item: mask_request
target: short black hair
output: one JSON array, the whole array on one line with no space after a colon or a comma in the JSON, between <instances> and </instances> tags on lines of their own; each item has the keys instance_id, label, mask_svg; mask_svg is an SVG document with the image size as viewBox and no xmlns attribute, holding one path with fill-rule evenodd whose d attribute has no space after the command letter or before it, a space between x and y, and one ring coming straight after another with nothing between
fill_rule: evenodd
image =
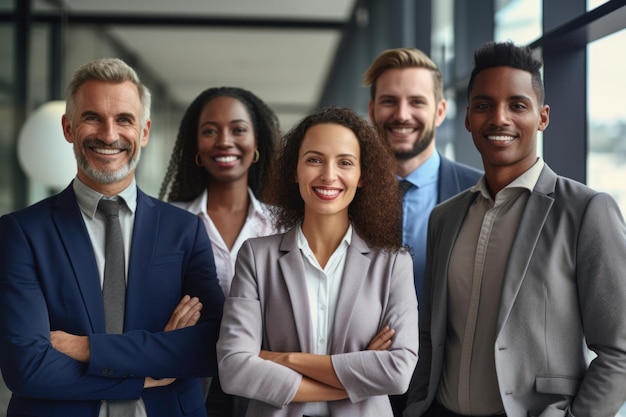
<instances>
[{"instance_id":1,"label":"short black hair","mask_svg":"<svg viewBox=\"0 0 626 417\"><path fill-rule=\"evenodd\" d=\"M537 97L539 103L543 105L545 92L541 74L541 69L543 65L542 60L534 56L532 49L526 46L518 46L511 42L495 42L491 41L484 44L474 52L474 67L472 71L468 85L467 92L468 99L476 77L481 71L494 67L505 66L511 67L529 72L532 78L532 85Z\"/></svg>"}]
</instances>

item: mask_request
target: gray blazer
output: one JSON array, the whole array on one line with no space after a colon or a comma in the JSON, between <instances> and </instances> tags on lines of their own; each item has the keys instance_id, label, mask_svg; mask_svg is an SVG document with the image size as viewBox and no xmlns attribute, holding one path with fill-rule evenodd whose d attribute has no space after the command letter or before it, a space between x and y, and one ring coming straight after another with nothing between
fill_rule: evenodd
<instances>
[{"instance_id":1,"label":"gray blazer","mask_svg":"<svg viewBox=\"0 0 626 417\"><path fill-rule=\"evenodd\" d=\"M614 416L626 399L626 226L614 199L572 180L558 176L546 165L530 195L512 246L504 277L494 348L496 369L502 402L508 417ZM430 219L426 268L425 299L421 308L419 360L409 392L408 406L404 413L405 417L419 417L433 401L439 384L444 359L447 313L447 270L452 249L466 213L476 194L466 191L435 208ZM598 356L589 364L587 346Z\"/></svg>"},{"instance_id":2,"label":"gray blazer","mask_svg":"<svg viewBox=\"0 0 626 417\"><path fill-rule=\"evenodd\" d=\"M297 245L296 228L284 234L250 239L240 249L230 295L226 302L217 349L220 379L225 392L251 398L247 416L302 416L304 403L291 403L301 380L300 374L288 368L258 357L260 349L282 352L313 352L313 345L303 258ZM412 261L407 251L394 253L370 247L354 231L348 251L336 311L330 347L334 369L349 395L349 399L330 402L332 416L374 417L393 416L387 395L404 393L408 387L417 359L418 340L417 303L413 284ZM391 348L386 351L364 351L372 339L385 324L396 330Z\"/></svg>"}]
</instances>

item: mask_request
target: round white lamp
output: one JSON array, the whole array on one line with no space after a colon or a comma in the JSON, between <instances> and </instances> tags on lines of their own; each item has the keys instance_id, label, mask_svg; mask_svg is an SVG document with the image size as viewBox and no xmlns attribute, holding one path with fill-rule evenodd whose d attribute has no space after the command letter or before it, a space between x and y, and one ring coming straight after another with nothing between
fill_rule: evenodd
<instances>
[{"instance_id":1,"label":"round white lamp","mask_svg":"<svg viewBox=\"0 0 626 417\"><path fill-rule=\"evenodd\" d=\"M73 151L73 146L64 139L61 120L65 110L65 101L60 100L47 102L41 106L29 116L19 133L17 153L20 165L29 178L52 188L66 187L76 174L76 162Z\"/></svg>"}]
</instances>

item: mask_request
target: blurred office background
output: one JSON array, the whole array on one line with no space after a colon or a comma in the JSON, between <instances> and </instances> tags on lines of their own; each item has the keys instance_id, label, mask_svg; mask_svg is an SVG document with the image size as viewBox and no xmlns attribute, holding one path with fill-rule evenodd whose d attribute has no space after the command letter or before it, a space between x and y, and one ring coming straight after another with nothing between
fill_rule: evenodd
<instances>
[{"instance_id":1,"label":"blurred office background","mask_svg":"<svg viewBox=\"0 0 626 417\"><path fill-rule=\"evenodd\" d=\"M475 48L490 39L531 45L543 58L547 102L551 107L551 122L541 139L543 157L557 172L612 194L626 213L626 73L626 0L179 0L0 0L0 215L27 206L66 186L75 170L70 145L62 139L59 115L56 132L31 138L24 146L24 126L45 103L64 99L66 85L74 69L88 60L108 56L120 57L133 66L153 93L152 134L137 171L138 186L155 196L164 175L182 112L198 93L208 87L230 85L249 89L266 101L279 116L283 132L309 112L326 104L350 106L366 117L369 90L361 85L364 71L382 50L395 47L418 47L430 55L442 69L449 109L446 121L436 132L439 151L452 158L480 168L480 159L464 126L465 90ZM9 394L0 381L0 416L4 416ZM64 168L70 172L68 180L56 178Z\"/></svg>"}]
</instances>

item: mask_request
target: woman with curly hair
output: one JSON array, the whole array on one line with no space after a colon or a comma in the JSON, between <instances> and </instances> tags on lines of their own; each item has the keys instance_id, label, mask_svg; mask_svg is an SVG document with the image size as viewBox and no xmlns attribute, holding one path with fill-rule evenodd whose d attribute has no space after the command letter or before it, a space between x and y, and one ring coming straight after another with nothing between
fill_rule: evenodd
<instances>
[{"instance_id":1,"label":"woman with curly hair","mask_svg":"<svg viewBox=\"0 0 626 417\"><path fill-rule=\"evenodd\" d=\"M410 254L400 245L400 200L391 151L386 143L368 123L350 109L330 106L308 116L284 137L264 195L272 208L275 226L289 231L272 236L250 239L240 249L230 295L226 302L217 349L220 378L225 392L251 398L247 416L393 416L388 395L406 392L416 362L418 345L417 310Z\"/></svg>"},{"instance_id":2,"label":"woman with curly hair","mask_svg":"<svg viewBox=\"0 0 626 417\"><path fill-rule=\"evenodd\" d=\"M237 252L245 240L251 237L269 235L274 231L266 206L257 199L263 191L271 158L280 135L278 119L271 109L258 97L245 89L233 87L221 87L204 90L188 107L181 121L177 138L166 175L161 187L159 198L163 198L170 187L167 200L173 204L200 216L204 223L212 244L218 279L225 296L229 294ZM207 394L207 415L243 415L247 401L223 395L217 380L206 379L204 383Z\"/></svg>"}]
</instances>

